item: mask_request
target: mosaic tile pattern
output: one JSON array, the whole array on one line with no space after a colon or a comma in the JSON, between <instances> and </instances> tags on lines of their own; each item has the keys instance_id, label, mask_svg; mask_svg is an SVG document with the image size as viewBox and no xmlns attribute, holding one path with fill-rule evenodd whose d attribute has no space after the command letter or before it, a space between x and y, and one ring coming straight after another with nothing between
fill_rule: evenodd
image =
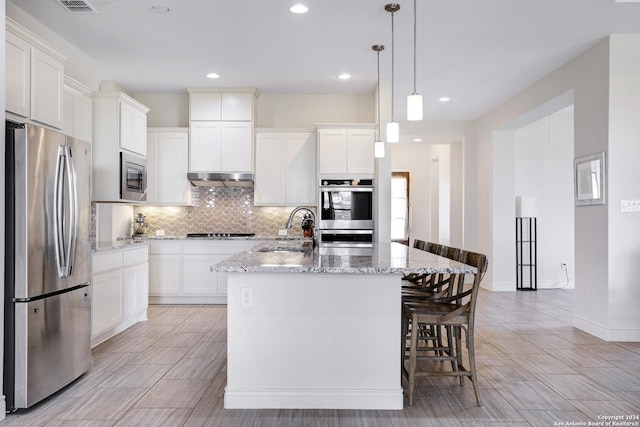
<instances>
[{"instance_id":1,"label":"mosaic tile pattern","mask_svg":"<svg viewBox=\"0 0 640 427\"><path fill-rule=\"evenodd\" d=\"M257 237L269 238L278 236L278 230L283 229L293 207L270 207L254 206L253 188L229 187L193 187L192 192L192 201L194 206L161 207L147 206L135 207L134 212L134 217L139 213L145 214L149 227L149 235L154 236L156 230L165 230L165 236L183 236L189 233L205 232L216 233L255 233ZM300 227L300 221L296 220L293 227L289 232L288 237L302 237L302 231Z\"/></svg>"}]
</instances>

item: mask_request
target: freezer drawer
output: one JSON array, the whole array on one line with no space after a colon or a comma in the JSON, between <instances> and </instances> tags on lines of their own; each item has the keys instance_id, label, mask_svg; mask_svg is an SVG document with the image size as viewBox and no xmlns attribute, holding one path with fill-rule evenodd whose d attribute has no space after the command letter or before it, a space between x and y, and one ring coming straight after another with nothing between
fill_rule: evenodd
<instances>
[{"instance_id":1,"label":"freezer drawer","mask_svg":"<svg viewBox=\"0 0 640 427\"><path fill-rule=\"evenodd\" d=\"M56 392L89 370L91 365L90 343L91 305L89 287L85 286L71 291L30 302L15 303L15 363L14 408L27 408ZM8 403L11 403L8 395Z\"/></svg>"}]
</instances>

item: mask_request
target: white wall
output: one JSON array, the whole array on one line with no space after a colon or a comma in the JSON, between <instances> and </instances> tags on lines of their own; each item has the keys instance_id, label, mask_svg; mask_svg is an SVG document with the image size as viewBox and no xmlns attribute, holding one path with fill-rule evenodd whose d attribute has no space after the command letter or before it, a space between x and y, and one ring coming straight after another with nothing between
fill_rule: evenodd
<instances>
[{"instance_id":1,"label":"white wall","mask_svg":"<svg viewBox=\"0 0 640 427\"><path fill-rule=\"evenodd\" d=\"M611 35L608 147L607 155L608 175L607 213L608 217L608 286L609 308L605 329L611 339L630 340L640 341L640 311L637 306L640 301L640 287L637 282L640 275L640 213L621 212L621 200L640 200L640 168L637 163L640 158L640 54L640 35ZM581 312L582 317L588 320L587 316Z\"/></svg>"},{"instance_id":2,"label":"white wall","mask_svg":"<svg viewBox=\"0 0 640 427\"><path fill-rule=\"evenodd\" d=\"M462 188L461 184L463 179L462 143L442 144L431 144L426 143L409 143L389 144L392 158L392 171L405 171L410 173L410 244L416 239L431 241L457 247L463 247L463 212L464 208Z\"/></svg>"},{"instance_id":3,"label":"white wall","mask_svg":"<svg viewBox=\"0 0 640 427\"><path fill-rule=\"evenodd\" d=\"M134 98L150 109L147 115L147 127L189 127L189 98L186 89L184 94L133 94Z\"/></svg>"},{"instance_id":4,"label":"white wall","mask_svg":"<svg viewBox=\"0 0 640 427\"><path fill-rule=\"evenodd\" d=\"M263 94L258 98L256 127L311 128L317 123L376 123L374 93L366 95L291 95Z\"/></svg>"},{"instance_id":5,"label":"white wall","mask_svg":"<svg viewBox=\"0 0 640 427\"><path fill-rule=\"evenodd\" d=\"M537 265L538 287L543 288L573 287L575 267L574 258L574 205L573 182L573 110L554 114L515 131L514 188L516 196L535 196L537 200ZM568 266L567 273L570 281L567 285L566 273L560 268L561 262L566 262ZM514 283L508 290L515 290L515 276Z\"/></svg>"}]
</instances>

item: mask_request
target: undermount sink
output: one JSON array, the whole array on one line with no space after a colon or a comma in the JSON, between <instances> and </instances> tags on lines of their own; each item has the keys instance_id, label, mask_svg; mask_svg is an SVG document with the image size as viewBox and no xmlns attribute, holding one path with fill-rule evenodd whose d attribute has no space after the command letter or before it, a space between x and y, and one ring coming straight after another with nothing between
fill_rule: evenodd
<instances>
[{"instance_id":1,"label":"undermount sink","mask_svg":"<svg viewBox=\"0 0 640 427\"><path fill-rule=\"evenodd\" d=\"M258 250L258 252L304 252L309 249L308 248L297 246L299 247L276 246L278 247L264 247Z\"/></svg>"}]
</instances>

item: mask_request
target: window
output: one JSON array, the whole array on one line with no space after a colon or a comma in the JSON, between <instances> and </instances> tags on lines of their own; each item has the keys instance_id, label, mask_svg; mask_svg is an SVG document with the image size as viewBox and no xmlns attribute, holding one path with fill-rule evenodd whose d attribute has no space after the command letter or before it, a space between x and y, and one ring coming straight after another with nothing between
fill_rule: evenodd
<instances>
[{"instance_id":1,"label":"window","mask_svg":"<svg viewBox=\"0 0 640 427\"><path fill-rule=\"evenodd\" d=\"M397 242L403 243L408 245L409 241L409 172L392 172L391 195L391 240Z\"/></svg>"}]
</instances>

